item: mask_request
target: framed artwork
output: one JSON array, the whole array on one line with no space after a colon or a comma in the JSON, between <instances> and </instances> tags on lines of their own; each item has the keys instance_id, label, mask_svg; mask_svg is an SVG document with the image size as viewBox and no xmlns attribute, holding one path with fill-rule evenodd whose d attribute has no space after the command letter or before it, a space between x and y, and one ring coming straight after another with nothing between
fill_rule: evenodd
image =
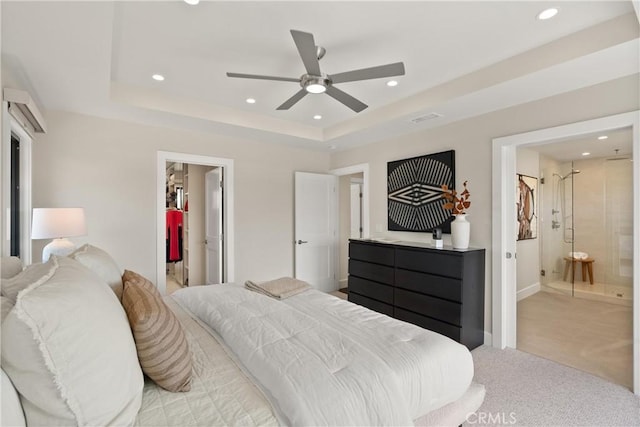
<instances>
[{"instance_id":1,"label":"framed artwork","mask_svg":"<svg viewBox=\"0 0 640 427\"><path fill-rule=\"evenodd\" d=\"M518 229L517 234L517 240L533 239L537 238L537 222L536 209L538 193L537 192L538 178L519 174L517 176L516 201Z\"/></svg>"},{"instance_id":2,"label":"framed artwork","mask_svg":"<svg viewBox=\"0 0 640 427\"><path fill-rule=\"evenodd\" d=\"M454 218L448 210L443 209L446 200L442 198L442 185L446 184L450 188L454 188L455 182L455 150L442 152L396 161L388 162L388 229L394 231L430 232L435 228L441 228L444 233L450 233L450 225Z\"/></svg>"}]
</instances>

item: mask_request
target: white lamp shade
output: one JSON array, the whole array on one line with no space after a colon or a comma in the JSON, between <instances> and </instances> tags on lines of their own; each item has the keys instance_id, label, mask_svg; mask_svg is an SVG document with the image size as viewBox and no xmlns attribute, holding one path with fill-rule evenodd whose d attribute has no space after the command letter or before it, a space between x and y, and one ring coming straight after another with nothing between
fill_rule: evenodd
<instances>
[{"instance_id":1,"label":"white lamp shade","mask_svg":"<svg viewBox=\"0 0 640 427\"><path fill-rule=\"evenodd\" d=\"M31 239L44 239L82 236L87 234L84 210L83 208L33 208L32 232Z\"/></svg>"}]
</instances>

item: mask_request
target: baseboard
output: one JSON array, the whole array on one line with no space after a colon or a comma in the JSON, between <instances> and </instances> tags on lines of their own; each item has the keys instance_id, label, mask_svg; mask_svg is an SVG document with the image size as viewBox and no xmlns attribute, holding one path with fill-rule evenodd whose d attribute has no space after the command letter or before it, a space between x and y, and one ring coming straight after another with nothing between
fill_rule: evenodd
<instances>
[{"instance_id":1,"label":"baseboard","mask_svg":"<svg viewBox=\"0 0 640 427\"><path fill-rule=\"evenodd\" d=\"M492 346L492 334L486 331L484 331L484 345L491 346Z\"/></svg>"},{"instance_id":2,"label":"baseboard","mask_svg":"<svg viewBox=\"0 0 640 427\"><path fill-rule=\"evenodd\" d=\"M347 287L348 283L348 279L341 279L343 280L339 280L339 289Z\"/></svg>"},{"instance_id":3,"label":"baseboard","mask_svg":"<svg viewBox=\"0 0 640 427\"><path fill-rule=\"evenodd\" d=\"M519 301L530 296L535 294L541 290L541 286L539 282L537 282L531 285L530 285L525 288L518 291L517 292L517 301Z\"/></svg>"}]
</instances>

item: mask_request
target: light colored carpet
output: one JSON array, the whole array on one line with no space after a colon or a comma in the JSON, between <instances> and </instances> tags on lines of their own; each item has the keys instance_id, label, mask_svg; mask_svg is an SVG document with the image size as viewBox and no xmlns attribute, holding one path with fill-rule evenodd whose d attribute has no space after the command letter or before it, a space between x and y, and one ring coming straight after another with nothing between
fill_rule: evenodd
<instances>
[{"instance_id":1,"label":"light colored carpet","mask_svg":"<svg viewBox=\"0 0 640 427\"><path fill-rule=\"evenodd\" d=\"M464 426L491 425L544 426L640 426L640 398L625 388L602 379L598 377L536 356L513 349L499 350L491 347L481 346L472 351L475 367L474 381L487 387L485 401L477 413Z\"/></svg>"}]
</instances>

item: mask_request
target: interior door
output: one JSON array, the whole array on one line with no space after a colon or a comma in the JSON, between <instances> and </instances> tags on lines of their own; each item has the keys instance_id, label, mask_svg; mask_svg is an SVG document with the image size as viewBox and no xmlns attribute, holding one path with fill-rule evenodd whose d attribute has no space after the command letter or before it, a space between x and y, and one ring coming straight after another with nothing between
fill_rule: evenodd
<instances>
[{"instance_id":1,"label":"interior door","mask_svg":"<svg viewBox=\"0 0 640 427\"><path fill-rule=\"evenodd\" d=\"M210 171L205 174L205 201L206 205L205 218L205 254L206 284L215 284L222 283L223 279L223 254L222 250L223 228L223 217L222 194L223 190L222 181L222 168L218 167Z\"/></svg>"},{"instance_id":2,"label":"interior door","mask_svg":"<svg viewBox=\"0 0 640 427\"><path fill-rule=\"evenodd\" d=\"M337 290L338 286L335 269L336 264L337 214L336 210L337 202L336 186L337 177L333 175L299 172L295 172L295 278L309 282L314 288L328 293Z\"/></svg>"}]
</instances>

